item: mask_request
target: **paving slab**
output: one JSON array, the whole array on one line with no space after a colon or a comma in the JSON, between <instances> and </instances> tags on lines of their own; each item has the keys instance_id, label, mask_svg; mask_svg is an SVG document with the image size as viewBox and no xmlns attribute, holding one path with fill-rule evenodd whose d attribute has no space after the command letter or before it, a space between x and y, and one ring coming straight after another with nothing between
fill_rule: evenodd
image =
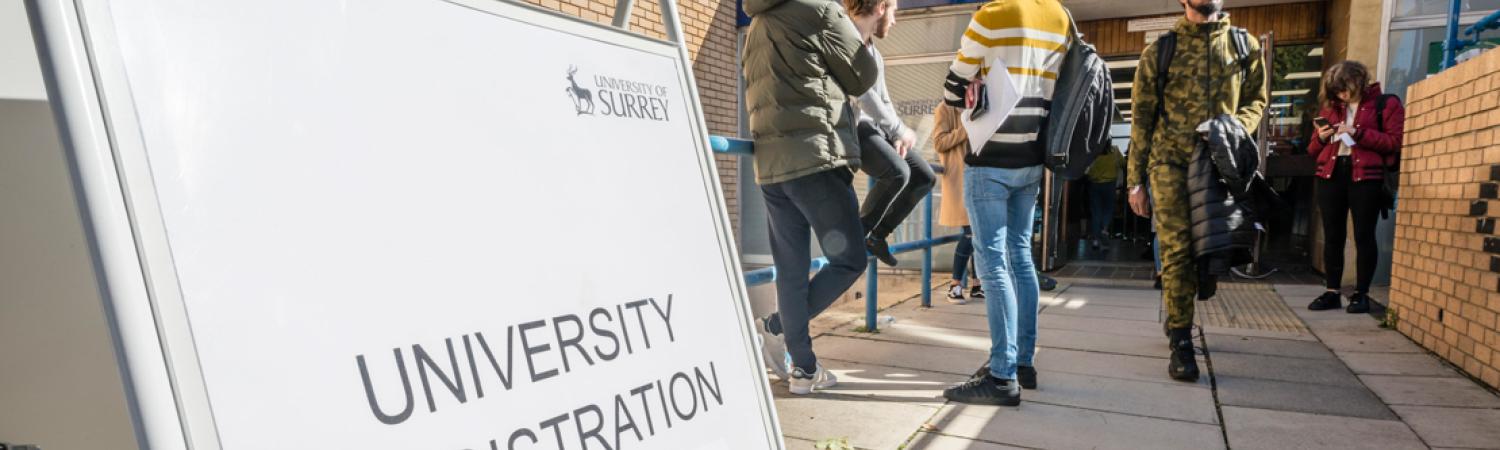
<instances>
[{"instance_id":1,"label":"paving slab","mask_svg":"<svg viewBox=\"0 0 1500 450\"><path fill-rule=\"evenodd\" d=\"M786 389L786 383L775 383L773 387L774 400L784 436L813 441L834 438L849 438L849 442L856 447L875 449L894 449L907 440L916 429L937 411L935 407L919 403L895 402L834 392L800 396L791 395Z\"/></svg>"},{"instance_id":2,"label":"paving slab","mask_svg":"<svg viewBox=\"0 0 1500 450\"><path fill-rule=\"evenodd\" d=\"M1145 322L1134 320L1125 320L1071 316L1050 314L1041 314L1038 320L1039 333L1047 332L1044 330L1069 330L1133 336L1149 338L1165 339L1161 325L1154 322Z\"/></svg>"},{"instance_id":3,"label":"paving slab","mask_svg":"<svg viewBox=\"0 0 1500 450\"><path fill-rule=\"evenodd\" d=\"M1212 392L1201 388L1194 384L1173 385L1156 382L1129 380L1055 372L1039 374L1038 389L1024 391L1022 395L1024 401L1076 407L1094 410L1207 424L1219 423ZM1164 364L1160 371L1165 374Z\"/></svg>"},{"instance_id":4,"label":"paving slab","mask_svg":"<svg viewBox=\"0 0 1500 450\"><path fill-rule=\"evenodd\" d=\"M1456 371L1446 366L1437 359L1427 354L1405 354L1350 352L1338 352L1337 356L1355 373L1361 375L1392 375L1442 377L1460 377Z\"/></svg>"},{"instance_id":5,"label":"paving slab","mask_svg":"<svg viewBox=\"0 0 1500 450\"><path fill-rule=\"evenodd\" d=\"M1235 353L1215 352L1211 353L1214 375L1221 377L1234 377L1336 386L1347 386L1358 385L1359 381L1354 374L1345 367L1343 363L1335 358L1321 359L1310 359Z\"/></svg>"},{"instance_id":6,"label":"paving slab","mask_svg":"<svg viewBox=\"0 0 1500 450\"><path fill-rule=\"evenodd\" d=\"M921 323L915 320L902 322L898 319L897 323L882 327L878 333L869 333L854 331L853 327L846 327L832 331L830 335L835 335L929 346L952 348L985 352L987 354L991 346L989 332L948 328Z\"/></svg>"},{"instance_id":7,"label":"paving slab","mask_svg":"<svg viewBox=\"0 0 1500 450\"><path fill-rule=\"evenodd\" d=\"M1335 355L1320 342L1312 341L1277 339L1217 334L1206 334L1207 348L1213 353L1235 353L1297 358L1328 360L1336 360Z\"/></svg>"},{"instance_id":8,"label":"paving slab","mask_svg":"<svg viewBox=\"0 0 1500 450\"><path fill-rule=\"evenodd\" d=\"M1045 379L1056 372L1168 384L1176 386L1195 386L1201 389L1211 389L1209 377L1201 377L1197 383L1185 383L1168 378L1166 368L1169 363L1165 353L1160 357L1131 356L1088 352L1064 349L1054 349L1048 348L1038 352L1035 362L1038 369L1040 378Z\"/></svg>"},{"instance_id":9,"label":"paving slab","mask_svg":"<svg viewBox=\"0 0 1500 450\"><path fill-rule=\"evenodd\" d=\"M1402 422L1394 420L1380 420L1322 415L1248 408L1226 407L1223 410L1230 447L1237 449L1265 449L1270 450L1293 449L1425 449L1426 447L1414 432Z\"/></svg>"},{"instance_id":10,"label":"paving slab","mask_svg":"<svg viewBox=\"0 0 1500 450\"><path fill-rule=\"evenodd\" d=\"M1064 305L1050 306L1041 311L1042 316L1047 314L1125 320L1133 320L1151 323L1157 323L1160 315L1158 308L1146 308L1087 304L1077 304L1070 302Z\"/></svg>"},{"instance_id":11,"label":"paving slab","mask_svg":"<svg viewBox=\"0 0 1500 450\"><path fill-rule=\"evenodd\" d=\"M808 450L815 449L816 442L809 440L792 437L788 437L784 436L784 442L787 449L804 450Z\"/></svg>"},{"instance_id":12,"label":"paving slab","mask_svg":"<svg viewBox=\"0 0 1500 450\"><path fill-rule=\"evenodd\" d=\"M1327 331L1315 330L1315 332L1327 347L1335 351L1353 351L1371 353L1427 353L1403 335L1393 330L1380 330L1353 332L1349 331Z\"/></svg>"},{"instance_id":13,"label":"paving slab","mask_svg":"<svg viewBox=\"0 0 1500 450\"><path fill-rule=\"evenodd\" d=\"M1148 291L1128 289L1107 289L1088 287L1075 287L1056 297L1067 303L1077 301L1087 304L1144 308L1161 308L1163 304L1161 292L1153 290Z\"/></svg>"},{"instance_id":14,"label":"paving slab","mask_svg":"<svg viewBox=\"0 0 1500 450\"><path fill-rule=\"evenodd\" d=\"M892 316L896 318L895 326L901 326L911 323L928 326L933 326L987 333L989 328L987 317L982 310L976 314L938 309L934 308L927 310L913 310L893 312Z\"/></svg>"},{"instance_id":15,"label":"paving slab","mask_svg":"<svg viewBox=\"0 0 1500 450\"><path fill-rule=\"evenodd\" d=\"M881 402L915 404L937 408L947 402L941 395L943 389L963 381L963 377L959 377L952 374L846 361L826 357L824 365L838 377L838 385L830 389L819 391L826 397L837 397L853 399L868 399Z\"/></svg>"},{"instance_id":16,"label":"paving slab","mask_svg":"<svg viewBox=\"0 0 1500 450\"><path fill-rule=\"evenodd\" d=\"M1500 408L1500 398L1480 387L1471 380L1463 378L1438 378L1372 375L1359 376L1368 388L1389 405L1436 406L1480 408Z\"/></svg>"},{"instance_id":17,"label":"paving slab","mask_svg":"<svg viewBox=\"0 0 1500 450\"><path fill-rule=\"evenodd\" d=\"M944 373L953 377L960 377L971 373L983 364L988 358L988 352L940 347L924 346L914 344L838 336L825 336L814 340L814 349L820 357L835 360L856 362L940 373Z\"/></svg>"},{"instance_id":18,"label":"paving slab","mask_svg":"<svg viewBox=\"0 0 1500 450\"><path fill-rule=\"evenodd\" d=\"M1048 348L1058 348L1149 357L1165 357L1170 354L1166 337L1143 337L1065 330L1047 330L1038 334L1038 341L1040 346Z\"/></svg>"},{"instance_id":19,"label":"paving slab","mask_svg":"<svg viewBox=\"0 0 1500 450\"><path fill-rule=\"evenodd\" d=\"M1388 420L1397 418L1381 400L1362 386L1334 386L1221 376L1215 375L1219 401L1224 405L1341 416Z\"/></svg>"},{"instance_id":20,"label":"paving slab","mask_svg":"<svg viewBox=\"0 0 1500 450\"><path fill-rule=\"evenodd\" d=\"M946 435L968 437L990 442L1034 448L1161 449L1204 449L1225 448L1219 426L1135 416L1036 403L1023 402L1018 408L964 405L946 405L932 421L938 432Z\"/></svg>"},{"instance_id":21,"label":"paving slab","mask_svg":"<svg viewBox=\"0 0 1500 450\"><path fill-rule=\"evenodd\" d=\"M1309 333L1300 333L1242 328L1225 327L1208 325L1202 327L1203 333L1208 334L1226 336L1246 337L1317 342L1317 337Z\"/></svg>"},{"instance_id":22,"label":"paving slab","mask_svg":"<svg viewBox=\"0 0 1500 450\"><path fill-rule=\"evenodd\" d=\"M1315 320L1304 320L1304 322L1314 334L1329 332L1367 332L1385 330L1379 326L1380 322L1366 315L1345 315L1329 319Z\"/></svg>"},{"instance_id":23,"label":"paving slab","mask_svg":"<svg viewBox=\"0 0 1500 450\"><path fill-rule=\"evenodd\" d=\"M916 435L906 448L914 450L1018 450L1025 448L1005 445L1001 444L950 436L934 433L923 432Z\"/></svg>"},{"instance_id":24,"label":"paving slab","mask_svg":"<svg viewBox=\"0 0 1500 450\"><path fill-rule=\"evenodd\" d=\"M1452 408L1420 406L1393 406L1392 408L1429 445L1436 447L1479 448L1500 448L1500 410L1486 409Z\"/></svg>"}]
</instances>

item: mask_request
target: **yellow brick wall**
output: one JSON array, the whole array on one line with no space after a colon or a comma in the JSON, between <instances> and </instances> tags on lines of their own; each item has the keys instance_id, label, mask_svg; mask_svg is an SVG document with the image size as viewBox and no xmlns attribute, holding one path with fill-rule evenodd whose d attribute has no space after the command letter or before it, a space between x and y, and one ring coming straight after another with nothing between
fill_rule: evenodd
<instances>
[{"instance_id":1,"label":"yellow brick wall","mask_svg":"<svg viewBox=\"0 0 1500 450\"><path fill-rule=\"evenodd\" d=\"M680 0L678 4L683 33L687 42L708 129L711 134L732 137L738 135L738 64L736 56L737 41L735 1L731 0ZM529 3L604 24L612 23L615 1L583 0L525 0ZM717 155L715 159L732 225L739 236L738 157ZM654 38L665 39L665 30L660 14L660 3L655 0L637 0L632 10L631 30Z\"/></svg>"},{"instance_id":2,"label":"yellow brick wall","mask_svg":"<svg viewBox=\"0 0 1500 450\"><path fill-rule=\"evenodd\" d=\"M1500 328L1496 327L1500 306L1500 235L1494 233L1500 210L1496 183L1500 181L1500 80L1500 51L1489 52L1409 87L1407 111L1390 301L1399 331L1491 387L1500 387Z\"/></svg>"}]
</instances>

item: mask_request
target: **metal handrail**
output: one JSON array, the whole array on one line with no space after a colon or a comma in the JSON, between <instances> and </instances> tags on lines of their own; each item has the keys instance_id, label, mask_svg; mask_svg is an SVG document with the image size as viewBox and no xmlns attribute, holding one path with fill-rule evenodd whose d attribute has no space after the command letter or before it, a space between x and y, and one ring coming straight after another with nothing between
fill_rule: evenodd
<instances>
[{"instance_id":1,"label":"metal handrail","mask_svg":"<svg viewBox=\"0 0 1500 450\"><path fill-rule=\"evenodd\" d=\"M932 238L933 219L932 194L929 190L923 204L923 240L896 243L889 248L892 253L897 254L919 250L923 250L922 275L922 307L931 307L932 251L935 246L956 242L961 238L962 234L956 234ZM870 332L878 331L877 309L878 305L878 268L876 259L867 255L868 265L866 280L866 330ZM747 140L715 136L709 136L710 149L717 153L749 156L753 155L753 143ZM773 282L779 276L775 266L744 272L746 286L754 286ZM829 263L825 256L811 260L809 273L818 271ZM933 166L934 173L942 173L942 166Z\"/></svg>"},{"instance_id":2,"label":"metal handrail","mask_svg":"<svg viewBox=\"0 0 1500 450\"><path fill-rule=\"evenodd\" d=\"M1492 29L1500 28L1500 11L1493 12L1462 31L1462 35L1466 36L1473 35L1470 39L1460 38L1460 19L1462 0L1451 0L1444 42L1441 68L1445 70L1455 65L1458 54L1467 48L1479 44L1481 35L1485 31Z\"/></svg>"}]
</instances>

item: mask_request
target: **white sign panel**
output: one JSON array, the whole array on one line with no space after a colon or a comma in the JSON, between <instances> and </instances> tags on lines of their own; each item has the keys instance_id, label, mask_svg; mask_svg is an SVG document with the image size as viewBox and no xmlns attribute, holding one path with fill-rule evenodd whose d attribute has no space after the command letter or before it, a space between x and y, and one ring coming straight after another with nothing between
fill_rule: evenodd
<instances>
[{"instance_id":1,"label":"white sign panel","mask_svg":"<svg viewBox=\"0 0 1500 450\"><path fill-rule=\"evenodd\" d=\"M176 286L153 286L157 302L182 302L192 342L197 367L174 367L177 377L200 376L211 411L183 411L186 416L210 413L220 446L230 449L778 448L782 445L747 322L748 309L685 69L677 48L510 4L424 0L272 0L262 1L110 0L108 26L116 39L99 51L104 64L102 94L106 100L133 99L131 132L150 173L123 173L134 199L148 194L160 210L160 230L145 219L140 234L158 233L169 247L170 261L149 261L156 271L170 263Z\"/></svg>"},{"instance_id":2,"label":"white sign panel","mask_svg":"<svg viewBox=\"0 0 1500 450\"><path fill-rule=\"evenodd\" d=\"M1180 19L1180 16L1166 16L1164 17L1155 17L1134 19L1127 21L1127 32L1142 32L1168 30L1172 29Z\"/></svg>"}]
</instances>

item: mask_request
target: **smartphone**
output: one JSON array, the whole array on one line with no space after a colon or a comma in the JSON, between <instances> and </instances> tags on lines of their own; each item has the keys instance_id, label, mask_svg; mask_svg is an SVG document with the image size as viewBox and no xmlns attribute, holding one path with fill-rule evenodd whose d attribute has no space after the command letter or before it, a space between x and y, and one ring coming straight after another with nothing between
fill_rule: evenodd
<instances>
[{"instance_id":1,"label":"smartphone","mask_svg":"<svg viewBox=\"0 0 1500 450\"><path fill-rule=\"evenodd\" d=\"M1329 126L1329 123L1326 118L1319 116L1312 119L1313 124L1317 127L1321 128L1325 128Z\"/></svg>"}]
</instances>

